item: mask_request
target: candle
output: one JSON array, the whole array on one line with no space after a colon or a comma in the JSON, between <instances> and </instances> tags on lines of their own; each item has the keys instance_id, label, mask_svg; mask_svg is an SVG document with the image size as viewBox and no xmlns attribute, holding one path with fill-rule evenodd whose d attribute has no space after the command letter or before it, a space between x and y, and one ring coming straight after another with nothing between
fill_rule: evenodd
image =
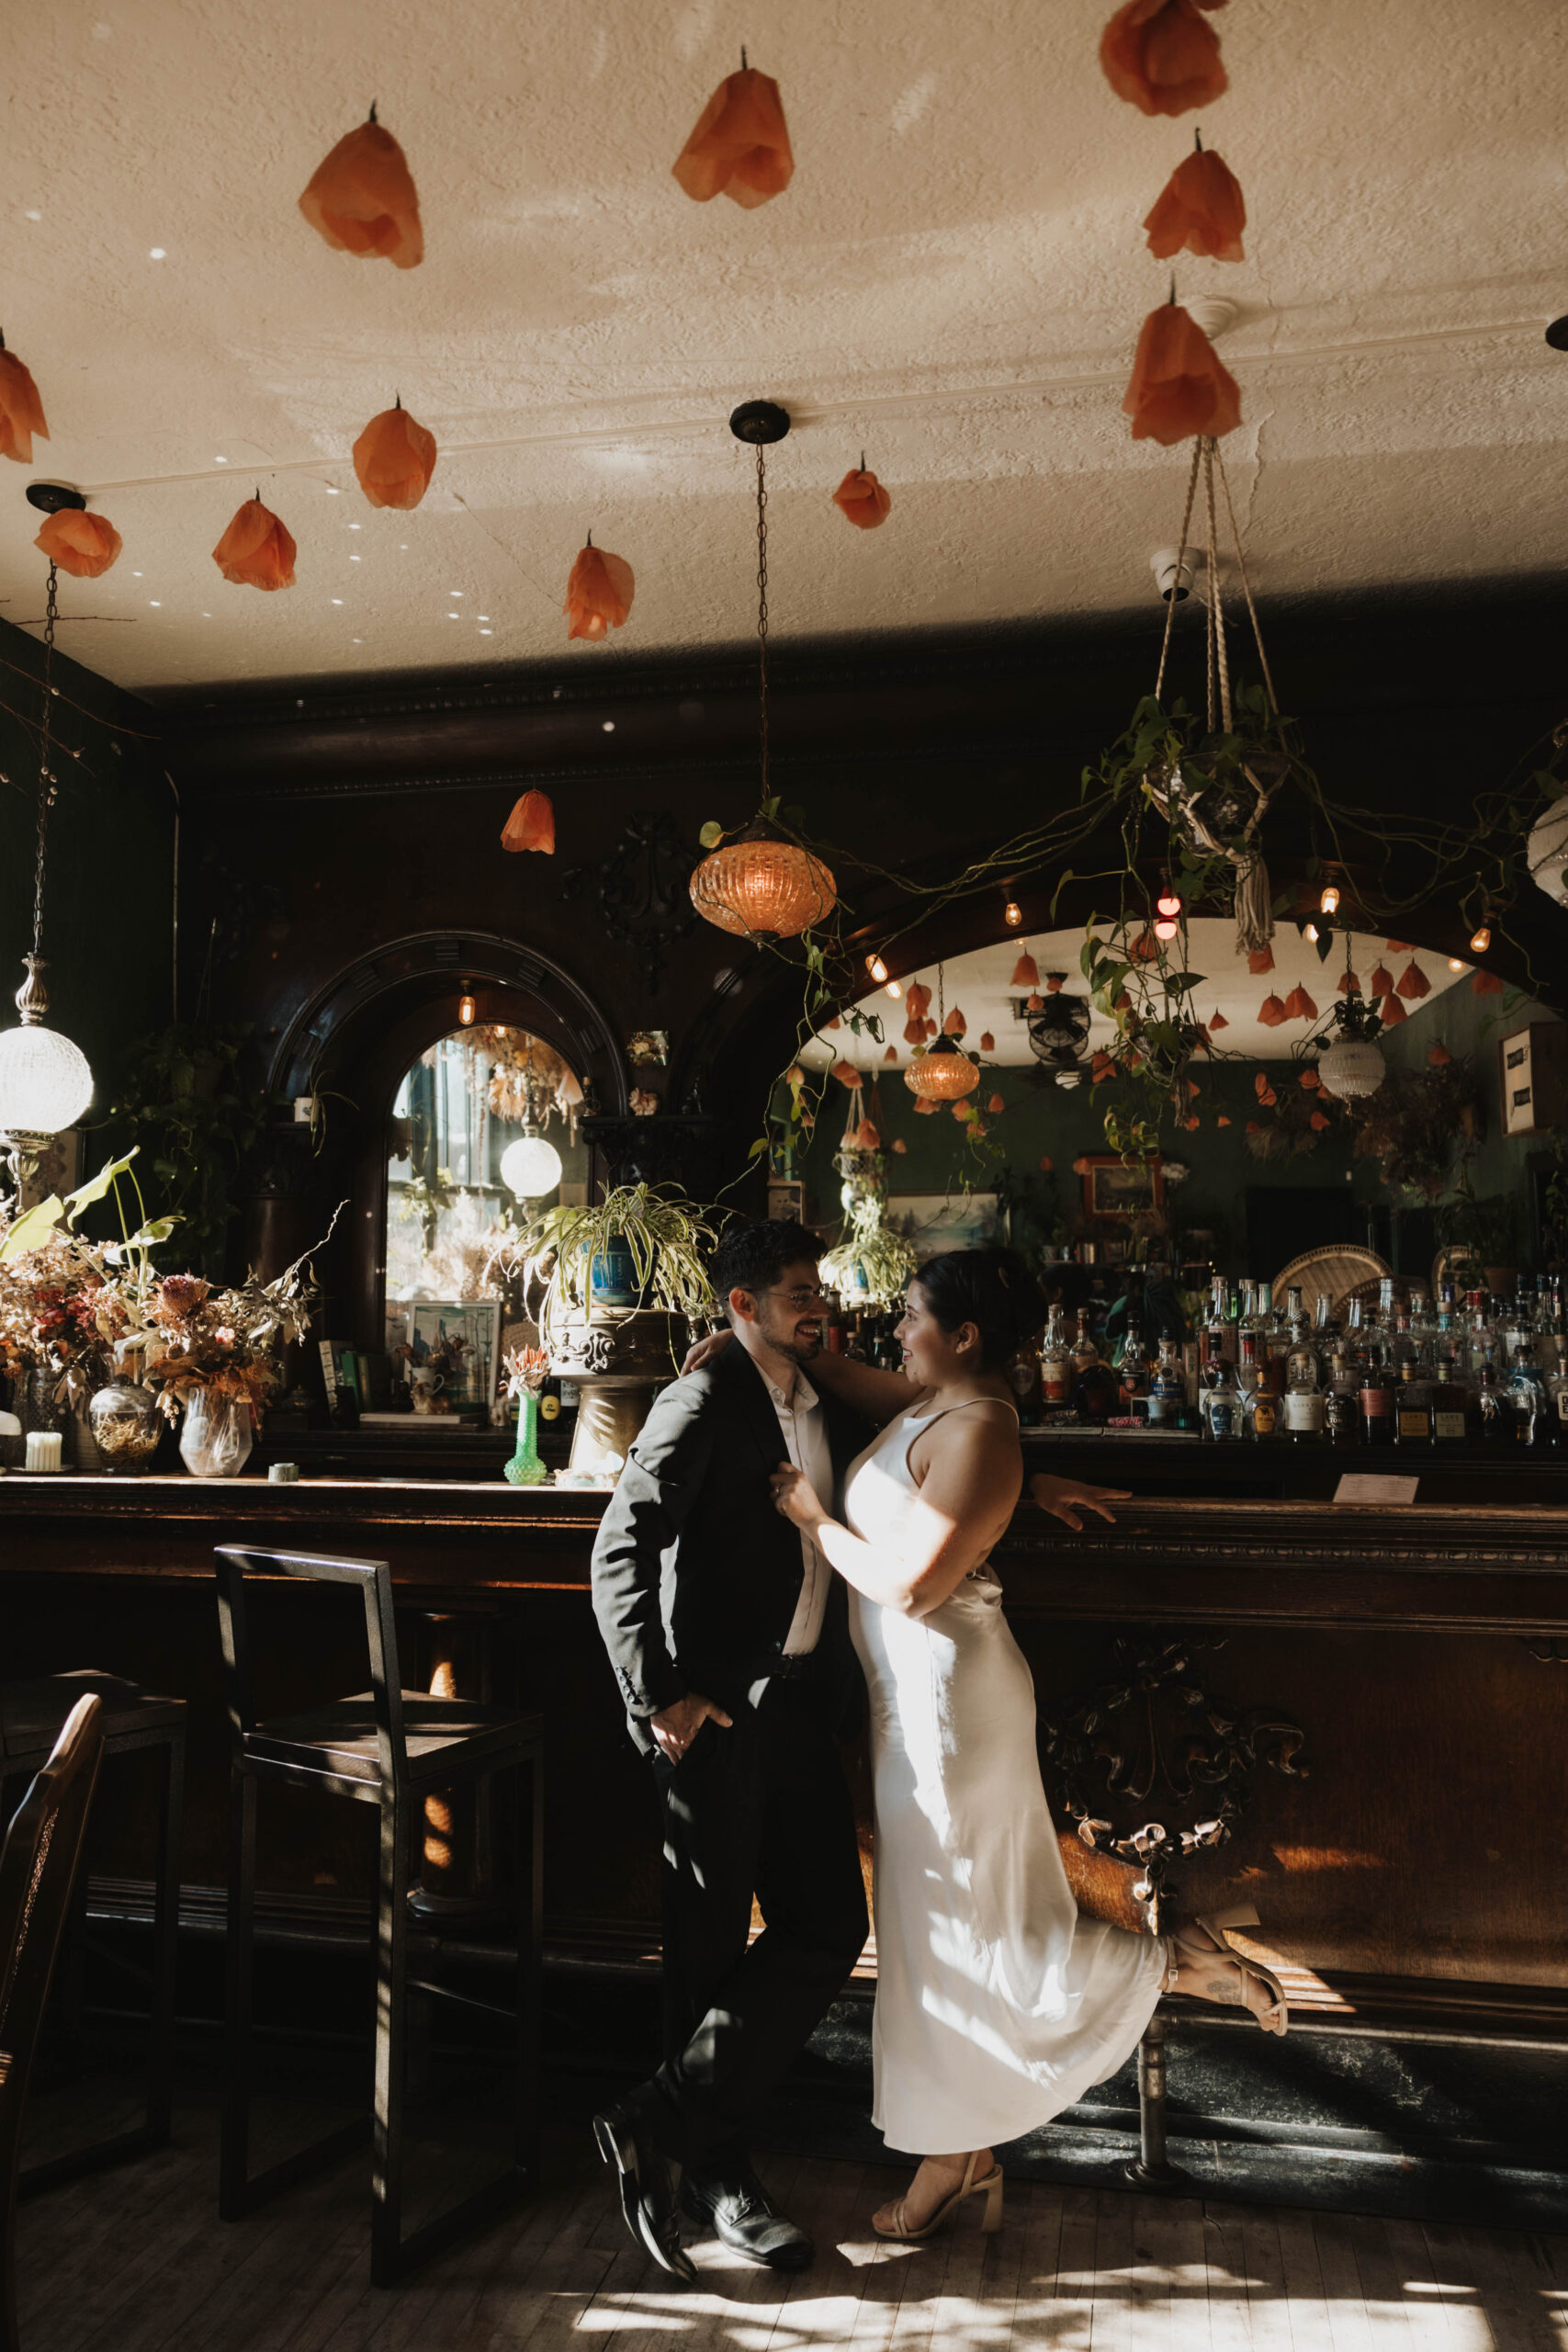
<instances>
[{"instance_id":1,"label":"candle","mask_svg":"<svg viewBox=\"0 0 1568 2352\"><path fill-rule=\"evenodd\" d=\"M48 1430L34 1430L27 1433L25 1467L28 1472L58 1472L62 1470L63 1440L61 1432Z\"/></svg>"}]
</instances>

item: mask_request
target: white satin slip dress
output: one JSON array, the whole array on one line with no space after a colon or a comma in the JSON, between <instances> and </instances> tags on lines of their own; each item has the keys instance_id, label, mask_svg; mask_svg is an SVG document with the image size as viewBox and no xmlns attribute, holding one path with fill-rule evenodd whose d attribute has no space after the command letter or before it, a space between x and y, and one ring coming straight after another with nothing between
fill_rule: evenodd
<instances>
[{"instance_id":1,"label":"white satin slip dress","mask_svg":"<svg viewBox=\"0 0 1568 2352\"><path fill-rule=\"evenodd\" d=\"M1118 2070L1134 2051L1156 2004L1167 1961L1166 1943L1077 1914L1038 1770L1033 1680L1003 1614L1001 1584L983 1561L940 1608L917 1619L849 1591L852 1634L868 1681L875 1815L874 1905L878 1977L874 2029L874 2123L893 2147L913 2154L960 2152L1007 2142L1039 2127ZM919 1488L908 1464L911 1446L941 1413L904 1415L856 1459L846 1480L846 1517L852 1531L875 1548L898 1553Z\"/></svg>"}]
</instances>

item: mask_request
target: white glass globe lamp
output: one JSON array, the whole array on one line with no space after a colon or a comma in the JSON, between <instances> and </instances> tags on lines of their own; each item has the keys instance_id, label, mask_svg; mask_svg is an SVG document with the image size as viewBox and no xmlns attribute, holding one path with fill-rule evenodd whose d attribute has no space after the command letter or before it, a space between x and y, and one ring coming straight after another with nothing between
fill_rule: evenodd
<instances>
[{"instance_id":1,"label":"white glass globe lamp","mask_svg":"<svg viewBox=\"0 0 1568 2352\"><path fill-rule=\"evenodd\" d=\"M21 1024L0 1033L0 1133L23 1162L34 1164L50 1138L73 1125L89 1107L94 1091L93 1074L85 1057L73 1042L43 1024L49 999L40 977L44 959L29 954L26 958L28 977L16 997Z\"/></svg>"},{"instance_id":2,"label":"white glass globe lamp","mask_svg":"<svg viewBox=\"0 0 1568 2352\"><path fill-rule=\"evenodd\" d=\"M555 1190L561 1181L562 1163L558 1152L536 1128L525 1127L522 1136L505 1149L500 1163L501 1179L518 1199L536 1199Z\"/></svg>"},{"instance_id":3,"label":"white glass globe lamp","mask_svg":"<svg viewBox=\"0 0 1568 2352\"><path fill-rule=\"evenodd\" d=\"M1387 1072L1383 1057L1377 1046L1370 1041L1346 1036L1323 1051L1318 1058L1318 1071L1323 1082L1334 1094L1349 1100L1368 1096L1379 1090Z\"/></svg>"},{"instance_id":4,"label":"white glass globe lamp","mask_svg":"<svg viewBox=\"0 0 1568 2352\"><path fill-rule=\"evenodd\" d=\"M1527 858L1531 879L1560 903L1568 904L1568 794L1553 801L1529 834Z\"/></svg>"}]
</instances>

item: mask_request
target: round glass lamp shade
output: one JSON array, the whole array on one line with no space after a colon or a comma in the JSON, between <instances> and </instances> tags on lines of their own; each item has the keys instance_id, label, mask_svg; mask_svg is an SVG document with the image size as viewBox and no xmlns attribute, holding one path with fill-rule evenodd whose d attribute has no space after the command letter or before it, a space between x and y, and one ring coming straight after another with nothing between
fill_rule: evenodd
<instances>
[{"instance_id":1,"label":"round glass lamp shade","mask_svg":"<svg viewBox=\"0 0 1568 2352\"><path fill-rule=\"evenodd\" d=\"M1380 1049L1369 1041L1345 1038L1325 1049L1319 1057L1318 1070L1324 1084L1335 1094L1348 1099L1365 1097L1376 1091L1383 1081L1387 1070Z\"/></svg>"},{"instance_id":2,"label":"round glass lamp shade","mask_svg":"<svg viewBox=\"0 0 1568 2352\"><path fill-rule=\"evenodd\" d=\"M828 916L836 902L836 879L823 863L795 842L765 837L742 838L718 848L703 860L691 876L690 896L699 913L715 925L735 934L793 937Z\"/></svg>"},{"instance_id":3,"label":"round glass lamp shade","mask_svg":"<svg viewBox=\"0 0 1568 2352\"><path fill-rule=\"evenodd\" d=\"M542 1135L527 1133L508 1147L500 1162L501 1181L520 1199L537 1198L556 1189L561 1179L563 1166L558 1152Z\"/></svg>"},{"instance_id":4,"label":"round glass lamp shade","mask_svg":"<svg viewBox=\"0 0 1568 2352\"><path fill-rule=\"evenodd\" d=\"M1529 835L1527 855L1531 878L1560 903L1568 903L1568 795L1553 800Z\"/></svg>"},{"instance_id":5,"label":"round glass lamp shade","mask_svg":"<svg viewBox=\"0 0 1568 2352\"><path fill-rule=\"evenodd\" d=\"M914 1056L905 1071L905 1082L913 1093L929 1099L953 1101L967 1095L978 1085L980 1073L976 1064L949 1039L939 1036L924 1054Z\"/></svg>"},{"instance_id":6,"label":"round glass lamp shade","mask_svg":"<svg viewBox=\"0 0 1568 2352\"><path fill-rule=\"evenodd\" d=\"M0 1134L51 1136L72 1126L88 1108L95 1090L92 1073L84 1053L69 1039L39 1023L27 1023L0 1032Z\"/></svg>"}]
</instances>

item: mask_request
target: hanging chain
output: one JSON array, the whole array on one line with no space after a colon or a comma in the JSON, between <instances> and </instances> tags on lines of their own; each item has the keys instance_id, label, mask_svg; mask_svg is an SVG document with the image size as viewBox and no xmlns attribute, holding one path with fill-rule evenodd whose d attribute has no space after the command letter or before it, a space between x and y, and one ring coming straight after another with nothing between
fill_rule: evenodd
<instances>
[{"instance_id":1,"label":"hanging chain","mask_svg":"<svg viewBox=\"0 0 1568 2352\"><path fill-rule=\"evenodd\" d=\"M767 654L768 647L767 493L765 473L765 445L758 443L756 458L758 559L757 578L759 598L758 612L760 730L761 800L765 804L770 797L769 768L769 720Z\"/></svg>"},{"instance_id":2,"label":"hanging chain","mask_svg":"<svg viewBox=\"0 0 1568 2352\"><path fill-rule=\"evenodd\" d=\"M51 725L54 693L51 675L57 617L57 567L51 560L48 576L44 636L43 708L40 734L39 770L33 921L32 955L40 956L44 876L49 817L58 788L51 766Z\"/></svg>"},{"instance_id":3,"label":"hanging chain","mask_svg":"<svg viewBox=\"0 0 1568 2352\"><path fill-rule=\"evenodd\" d=\"M1215 513L1213 470L1217 443L1212 435L1203 441L1210 586L1209 605L1222 719L1226 733L1233 730L1234 721ZM1210 727L1213 732L1214 721L1211 704Z\"/></svg>"}]
</instances>

